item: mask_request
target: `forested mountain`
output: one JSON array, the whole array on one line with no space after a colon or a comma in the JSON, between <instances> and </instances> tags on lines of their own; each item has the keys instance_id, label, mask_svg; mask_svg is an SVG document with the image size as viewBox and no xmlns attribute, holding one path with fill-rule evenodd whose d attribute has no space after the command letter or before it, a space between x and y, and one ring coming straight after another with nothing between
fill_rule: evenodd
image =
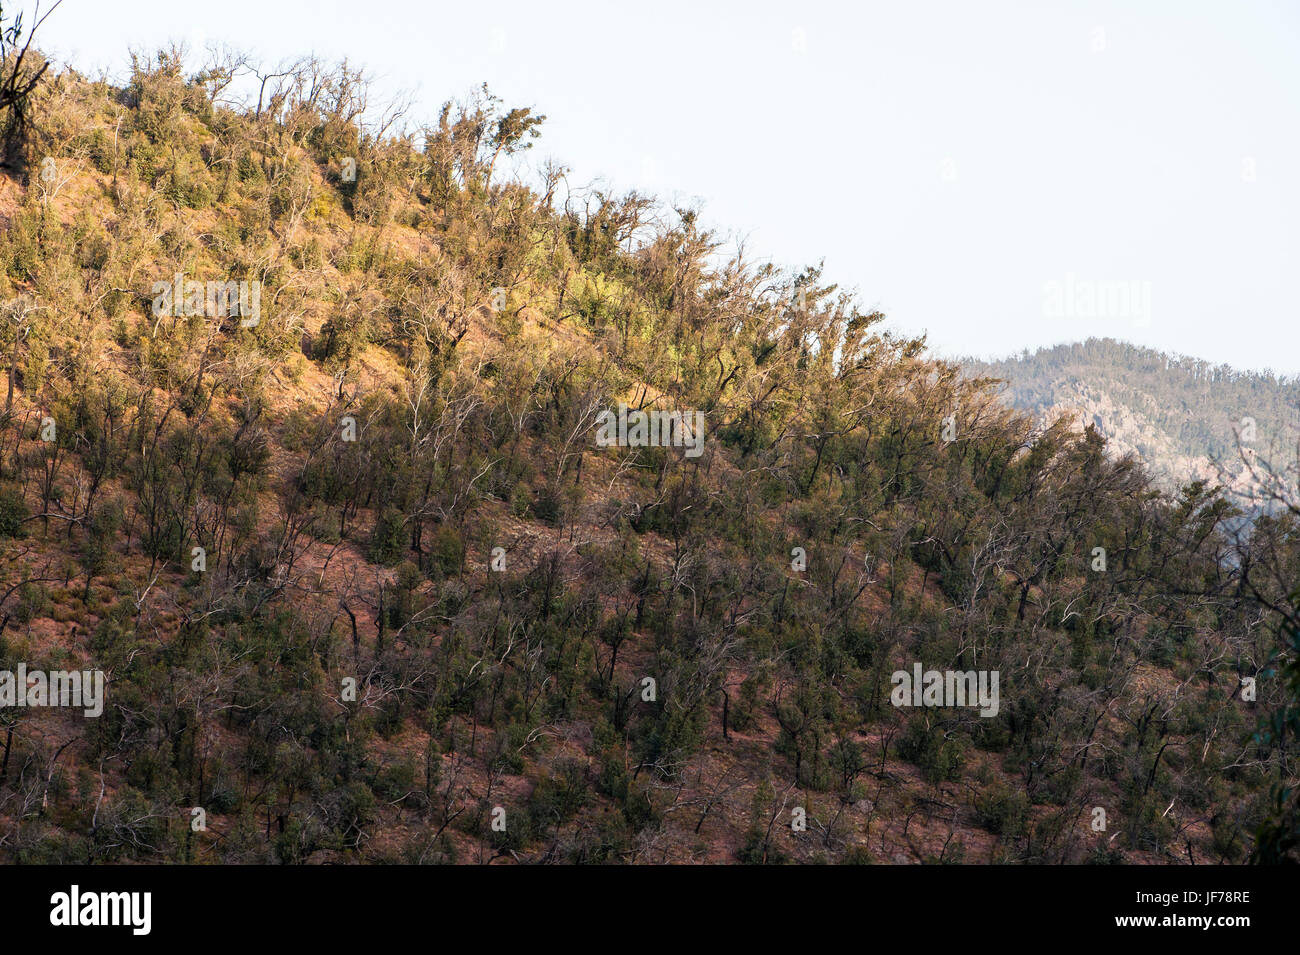
<instances>
[{"instance_id":1,"label":"forested mountain","mask_svg":"<svg viewBox=\"0 0 1300 955\"><path fill-rule=\"evenodd\" d=\"M1063 413L1081 426L1091 422L1107 439L1113 454L1134 453L1169 490L1193 480L1219 481L1244 492L1249 486L1247 462L1242 459L1242 451L1278 455L1300 437L1300 380L1261 372L1246 372L1192 358L1176 356L1110 339L1090 339L988 362L964 358L961 363L968 373L1004 380L1004 397L1015 407L1031 412L1043 423Z\"/></svg>"},{"instance_id":2,"label":"forested mountain","mask_svg":"<svg viewBox=\"0 0 1300 955\"><path fill-rule=\"evenodd\" d=\"M33 91L0 188L0 339L8 390L0 423L0 672L102 671L108 695L100 715L54 706L0 707L0 862L1215 862L1294 853L1297 713L1287 681L1300 542L1294 513L1262 519L1248 541L1230 533L1234 504L1204 485L1162 493L1140 463L1108 454L1103 436L1062 423L1045 429L915 341L893 336L815 268L785 270L731 254L692 210L577 186L559 166L528 176L516 166L545 118L480 91L420 130L358 125L370 93L359 73L309 59L278 69L229 58L193 64L169 50L136 61L122 86L51 68ZM915 668L996 676L997 699L983 709L898 691ZM1208 383L1207 407L1238 414ZM1232 395L1274 392L1243 379ZM1208 422L1203 447L1223 446Z\"/></svg>"}]
</instances>

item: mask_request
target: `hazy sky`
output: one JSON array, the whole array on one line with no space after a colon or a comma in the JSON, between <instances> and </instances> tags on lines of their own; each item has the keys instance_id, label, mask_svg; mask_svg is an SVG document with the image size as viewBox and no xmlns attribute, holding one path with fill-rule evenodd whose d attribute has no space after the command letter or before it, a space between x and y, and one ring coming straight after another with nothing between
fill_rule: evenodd
<instances>
[{"instance_id":1,"label":"hazy sky","mask_svg":"<svg viewBox=\"0 0 1300 955\"><path fill-rule=\"evenodd\" d=\"M271 62L306 51L367 66L390 88L416 91L419 118L433 118L441 102L485 81L510 105L532 105L549 117L530 163L553 157L571 167L575 184L600 177L616 189L638 188L701 203L707 223L745 240L751 254L793 266L826 260L826 276L856 290L864 306L881 308L900 331L927 332L939 353L989 355L1103 334L1245 367L1300 373L1300 3L766 3L380 2L67 0L44 26L42 48L84 70L123 71L127 51L183 39L197 52L210 40L228 41Z\"/></svg>"}]
</instances>

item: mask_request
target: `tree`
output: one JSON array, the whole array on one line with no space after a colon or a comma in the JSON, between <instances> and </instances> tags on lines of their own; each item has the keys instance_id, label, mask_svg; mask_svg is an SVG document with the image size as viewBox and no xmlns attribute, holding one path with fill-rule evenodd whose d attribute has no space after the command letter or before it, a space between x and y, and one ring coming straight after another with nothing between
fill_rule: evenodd
<instances>
[{"instance_id":1,"label":"tree","mask_svg":"<svg viewBox=\"0 0 1300 955\"><path fill-rule=\"evenodd\" d=\"M0 133L3 137L3 152L6 166L12 147L22 140L28 119L28 101L50 64L42 58L38 64L26 60L35 33L50 14L61 4L62 0L55 0L53 6L41 17L39 1L34 15L38 17L35 26L24 35L21 11L6 24L2 5L0 5Z\"/></svg>"}]
</instances>

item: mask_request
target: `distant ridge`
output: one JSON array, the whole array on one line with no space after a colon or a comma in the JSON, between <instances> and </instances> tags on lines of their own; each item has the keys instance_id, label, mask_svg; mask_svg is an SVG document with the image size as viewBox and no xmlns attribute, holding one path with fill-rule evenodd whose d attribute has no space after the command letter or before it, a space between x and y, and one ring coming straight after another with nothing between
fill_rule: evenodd
<instances>
[{"instance_id":1,"label":"distant ridge","mask_svg":"<svg viewBox=\"0 0 1300 955\"><path fill-rule=\"evenodd\" d=\"M1255 371L1247 371L1106 338L1090 338L1086 341L1030 351L999 360L960 359L968 376L1004 379L1004 395L1009 402L1045 422L1064 413L1076 419L1080 427L1092 423L1107 439L1112 455L1135 454L1165 487L1175 487L1196 479L1223 480L1240 491L1245 469L1239 454L1238 435L1251 419L1255 424L1255 438L1242 443L1262 451L1294 443L1300 427L1300 379Z\"/></svg>"}]
</instances>

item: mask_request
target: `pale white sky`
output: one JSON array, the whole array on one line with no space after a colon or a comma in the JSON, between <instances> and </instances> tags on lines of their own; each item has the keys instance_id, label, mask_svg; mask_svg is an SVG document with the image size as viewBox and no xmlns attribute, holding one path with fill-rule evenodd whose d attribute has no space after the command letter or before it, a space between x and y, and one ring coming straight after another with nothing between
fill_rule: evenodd
<instances>
[{"instance_id":1,"label":"pale white sky","mask_svg":"<svg viewBox=\"0 0 1300 955\"><path fill-rule=\"evenodd\" d=\"M98 66L120 74L128 51L182 39L199 52L207 40L226 40L271 62L307 51L367 66L387 88L417 91L419 117L433 119L441 102L486 81L509 105L532 105L549 117L530 163L552 157L572 167L574 183L602 178L617 189L638 188L701 202L707 223L746 239L750 252L794 267L826 259L826 276L858 291L864 306L882 308L899 331L926 332L939 353L991 355L1102 334L1245 367L1300 373L1300 22L1300 3L1053 3L579 2L344 2L67 0L44 26L42 48L90 73ZM1061 315L1046 306L1048 282L1063 287L1069 275L1077 289L1092 283L1149 283L1150 307L1125 316L1091 316L1085 302Z\"/></svg>"}]
</instances>

